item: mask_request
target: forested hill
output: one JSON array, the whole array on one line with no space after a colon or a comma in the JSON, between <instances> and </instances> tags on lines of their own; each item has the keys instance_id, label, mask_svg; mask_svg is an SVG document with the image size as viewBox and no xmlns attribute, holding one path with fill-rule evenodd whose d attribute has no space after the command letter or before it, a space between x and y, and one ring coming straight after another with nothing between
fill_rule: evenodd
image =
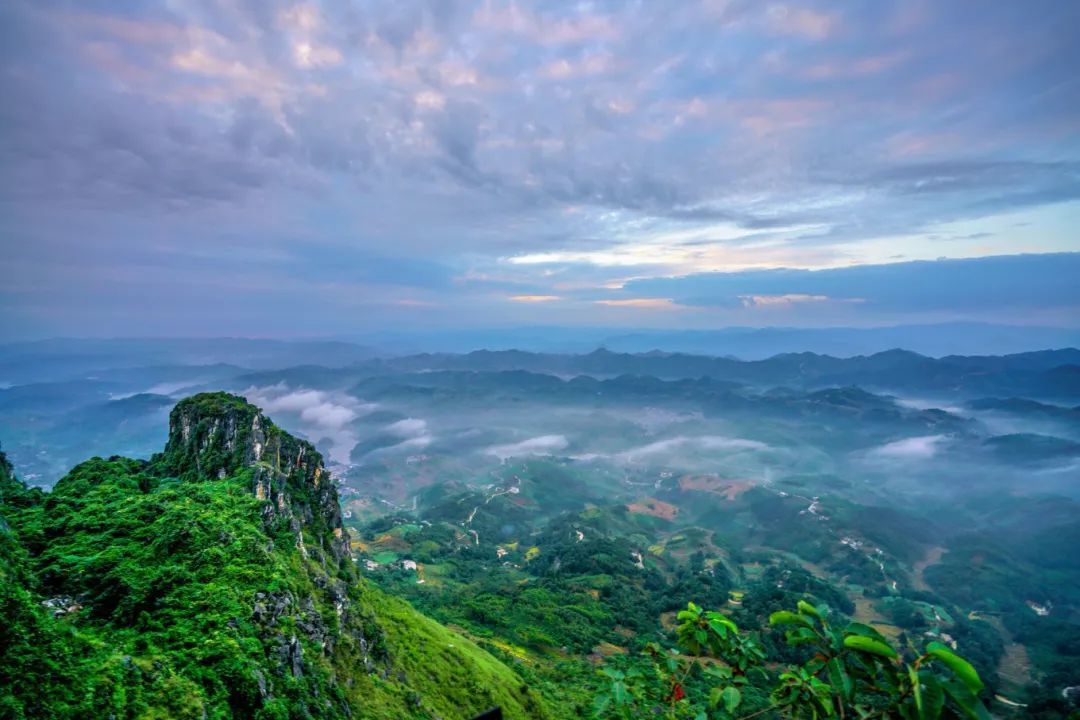
<instances>
[{"instance_id":1,"label":"forested hill","mask_svg":"<svg viewBox=\"0 0 1080 720\"><path fill-rule=\"evenodd\" d=\"M0 718L213 718L466 717L497 704L511 717L545 718L540 700L514 672L471 642L367 584L356 575L343 528L336 487L315 448L283 431L240 397L214 392L185 399L171 413L169 439L164 451L147 462L118 457L84 461L45 494L18 481L0 452L0 612L7 626L0 636Z\"/></svg>"}]
</instances>

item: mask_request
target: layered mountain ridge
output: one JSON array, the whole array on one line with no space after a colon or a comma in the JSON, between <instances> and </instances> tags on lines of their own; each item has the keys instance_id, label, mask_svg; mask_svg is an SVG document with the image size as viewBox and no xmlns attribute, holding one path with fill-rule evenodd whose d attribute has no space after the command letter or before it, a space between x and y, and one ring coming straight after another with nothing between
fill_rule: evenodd
<instances>
[{"instance_id":1,"label":"layered mountain ridge","mask_svg":"<svg viewBox=\"0 0 1080 720\"><path fill-rule=\"evenodd\" d=\"M440 372L483 373L528 373L570 378L584 375L602 380L635 375L664 381L708 378L714 381L766 389L782 386L808 390L855 385L867 390L955 396L971 399L988 396L1074 400L1080 397L1080 349L1070 348L1022 353L1004 356L948 356L936 359L898 348L865 356L839 358L809 352L780 354L761 360L743 360L727 357L653 351L637 354L613 352L602 348L586 354L568 355L507 350L497 351L481 350L463 354L431 353L366 360L342 369L306 366L250 373L238 379L257 386L282 382L315 386L382 377Z\"/></svg>"}]
</instances>

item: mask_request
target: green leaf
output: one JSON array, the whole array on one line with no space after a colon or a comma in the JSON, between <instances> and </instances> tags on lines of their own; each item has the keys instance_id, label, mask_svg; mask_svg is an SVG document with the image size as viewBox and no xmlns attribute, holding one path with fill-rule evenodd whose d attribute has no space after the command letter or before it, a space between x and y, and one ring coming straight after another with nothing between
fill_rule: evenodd
<instances>
[{"instance_id":1,"label":"green leaf","mask_svg":"<svg viewBox=\"0 0 1080 720\"><path fill-rule=\"evenodd\" d=\"M800 627L787 631L786 636L786 640L788 644L794 646L814 642L817 638L813 631L807 628Z\"/></svg>"},{"instance_id":2,"label":"green leaf","mask_svg":"<svg viewBox=\"0 0 1080 720\"><path fill-rule=\"evenodd\" d=\"M723 689L722 694L725 709L730 714L734 712L741 702L741 694L737 687L729 686Z\"/></svg>"},{"instance_id":3,"label":"green leaf","mask_svg":"<svg viewBox=\"0 0 1080 720\"><path fill-rule=\"evenodd\" d=\"M695 620L701 615L701 609L692 602L687 604L688 605L686 610L679 611L677 615L678 620L682 621Z\"/></svg>"},{"instance_id":4,"label":"green leaf","mask_svg":"<svg viewBox=\"0 0 1080 720\"><path fill-rule=\"evenodd\" d=\"M724 624L727 627L733 632L738 632L738 627L732 619L722 613L714 611L705 613L707 619L711 621L717 621Z\"/></svg>"},{"instance_id":5,"label":"green leaf","mask_svg":"<svg viewBox=\"0 0 1080 720\"><path fill-rule=\"evenodd\" d=\"M920 672L920 679L923 685L924 720L936 720L940 717L945 701L944 691L937 679L931 672L924 670Z\"/></svg>"},{"instance_id":6,"label":"green leaf","mask_svg":"<svg viewBox=\"0 0 1080 720\"><path fill-rule=\"evenodd\" d=\"M798 625L809 628L813 627L812 623L809 619L802 615L788 611L778 611L773 613L769 617L769 621L770 625Z\"/></svg>"},{"instance_id":7,"label":"green leaf","mask_svg":"<svg viewBox=\"0 0 1080 720\"><path fill-rule=\"evenodd\" d=\"M897 653L892 647L885 643L872 638L860 635L850 635L844 638L844 647L873 655L892 659L897 657Z\"/></svg>"},{"instance_id":8,"label":"green leaf","mask_svg":"<svg viewBox=\"0 0 1080 720\"><path fill-rule=\"evenodd\" d=\"M708 676L730 681L733 675L731 668L725 665L714 665L706 668L703 672Z\"/></svg>"},{"instance_id":9,"label":"green leaf","mask_svg":"<svg viewBox=\"0 0 1080 720\"><path fill-rule=\"evenodd\" d=\"M911 666L907 666L908 673L912 686L916 709L920 720L924 720L924 706L922 692L922 686L916 670Z\"/></svg>"},{"instance_id":10,"label":"green leaf","mask_svg":"<svg viewBox=\"0 0 1080 720\"><path fill-rule=\"evenodd\" d=\"M628 695L626 686L622 681L618 681L612 684L612 694L613 700L616 706L621 706L627 703Z\"/></svg>"},{"instance_id":11,"label":"green leaf","mask_svg":"<svg viewBox=\"0 0 1080 720\"><path fill-rule=\"evenodd\" d=\"M977 697L961 682L953 681L945 684L944 689L966 716L974 720L992 720L992 717Z\"/></svg>"},{"instance_id":12,"label":"green leaf","mask_svg":"<svg viewBox=\"0 0 1080 720\"><path fill-rule=\"evenodd\" d=\"M953 653L949 647L939 642L930 642L927 647L927 653L947 666L965 685L971 692L976 694L982 690L984 685L975 669L969 662Z\"/></svg>"},{"instance_id":13,"label":"green leaf","mask_svg":"<svg viewBox=\"0 0 1080 720\"><path fill-rule=\"evenodd\" d=\"M605 693L597 696L594 700L594 715L601 716L610 704L612 699L610 694Z\"/></svg>"},{"instance_id":14,"label":"green leaf","mask_svg":"<svg viewBox=\"0 0 1080 720\"><path fill-rule=\"evenodd\" d=\"M845 633L851 635L860 635L867 636L886 643L888 642L886 638L872 626L857 622L853 622L848 624L845 629Z\"/></svg>"},{"instance_id":15,"label":"green leaf","mask_svg":"<svg viewBox=\"0 0 1080 720\"><path fill-rule=\"evenodd\" d=\"M853 692L853 682L839 658L833 658L826 663L830 682L837 690L843 699L847 701L851 700Z\"/></svg>"},{"instance_id":16,"label":"green leaf","mask_svg":"<svg viewBox=\"0 0 1080 720\"><path fill-rule=\"evenodd\" d=\"M821 615L818 609L811 604L800 599L797 604L797 608L799 612L817 618L821 618Z\"/></svg>"}]
</instances>

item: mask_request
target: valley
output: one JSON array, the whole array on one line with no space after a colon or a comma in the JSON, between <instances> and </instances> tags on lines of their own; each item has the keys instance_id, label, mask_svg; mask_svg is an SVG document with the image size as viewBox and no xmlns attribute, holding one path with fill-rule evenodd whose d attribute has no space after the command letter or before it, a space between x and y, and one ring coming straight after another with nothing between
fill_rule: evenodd
<instances>
[{"instance_id":1,"label":"valley","mask_svg":"<svg viewBox=\"0 0 1080 720\"><path fill-rule=\"evenodd\" d=\"M741 363L675 355L634 356L600 352L583 357L500 353L360 360L344 366L249 371L231 367L208 382L205 367L143 368L98 390L91 379L79 394L66 392L73 379L0 390L0 427L12 457L30 482L49 476L40 454L55 463L82 451L149 457L174 397L212 388L238 392L321 449L338 481L344 525L360 575L533 676L551 699L568 692L564 675L587 679L604 657L631 657L649 638L662 639L670 614L690 601L724 609L753 626L762 623L761 609L806 592L899 643L934 636L963 650L1000 696L1025 706L1050 700L1080 650L1059 635L1077 632L1080 572L1068 545L1080 526L1080 428L1069 403L1079 400L1072 385L1042 386L1038 401L971 399L974 389L914 402L880 390L887 384L924 399L940 392L937 376L978 377L978 392L1011 392L1042 374L1063 375L1067 352L996 359L931 359L896 353L847 360L807 357ZM590 682L576 685L576 712L585 712Z\"/></svg>"}]
</instances>

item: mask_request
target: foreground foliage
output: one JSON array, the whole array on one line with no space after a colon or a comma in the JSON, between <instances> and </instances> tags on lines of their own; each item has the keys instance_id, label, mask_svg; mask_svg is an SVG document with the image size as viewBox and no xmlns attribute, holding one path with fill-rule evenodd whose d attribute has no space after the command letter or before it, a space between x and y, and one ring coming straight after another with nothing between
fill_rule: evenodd
<instances>
[{"instance_id":1,"label":"foreground foliage","mask_svg":"<svg viewBox=\"0 0 1080 720\"><path fill-rule=\"evenodd\" d=\"M674 719L747 718L768 713L789 718L901 718L905 720L936 720L940 718L968 718L989 720L990 716L978 696L985 687L973 666L941 642L930 642L920 653L909 647L899 650L872 627L859 623L832 624L829 610L800 600L796 611L779 610L770 616L770 625L785 627L787 644L809 650L809 659L800 664L784 666L778 672L764 665L766 655L755 635L741 632L732 620L719 612L703 610L692 603L678 614L677 649L664 649L653 643L646 648L652 672L606 666L601 672L610 680L609 690L597 697L596 712L599 717L630 718L650 716ZM687 681L694 673L707 690L707 698L695 697L687 691ZM766 700L756 689L770 678L775 682Z\"/></svg>"}]
</instances>

